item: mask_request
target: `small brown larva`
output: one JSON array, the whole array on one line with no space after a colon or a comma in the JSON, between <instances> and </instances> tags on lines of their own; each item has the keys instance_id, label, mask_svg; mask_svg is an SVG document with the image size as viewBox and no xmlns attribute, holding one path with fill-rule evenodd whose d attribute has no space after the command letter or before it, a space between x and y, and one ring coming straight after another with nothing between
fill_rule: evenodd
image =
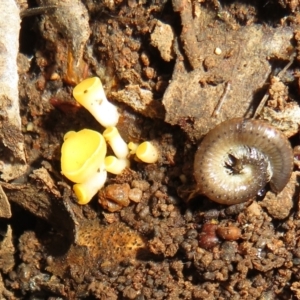
<instances>
[{"instance_id":1,"label":"small brown larva","mask_svg":"<svg viewBox=\"0 0 300 300\"><path fill-rule=\"evenodd\" d=\"M278 193L284 188L290 178L293 166L293 152L290 144L286 137L279 131L264 121L251 119L235 118L224 122L218 125L206 135L196 152L194 164L194 174L197 184L197 190L212 200L221 204L230 205L240 203L248 200L256 196L266 185L268 181L273 192Z\"/></svg>"}]
</instances>

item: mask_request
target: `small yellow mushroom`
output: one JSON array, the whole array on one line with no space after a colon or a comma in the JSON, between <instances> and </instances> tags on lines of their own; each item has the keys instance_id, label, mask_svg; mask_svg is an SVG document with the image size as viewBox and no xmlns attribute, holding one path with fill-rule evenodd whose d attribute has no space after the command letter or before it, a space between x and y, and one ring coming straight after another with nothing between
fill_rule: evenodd
<instances>
[{"instance_id":1,"label":"small yellow mushroom","mask_svg":"<svg viewBox=\"0 0 300 300\"><path fill-rule=\"evenodd\" d=\"M98 77L93 77L84 80L76 86L73 90L73 95L77 102L78 102L88 110L103 127L115 126L118 122L119 114L116 107L111 103L107 100L101 81Z\"/></svg>"},{"instance_id":2,"label":"small yellow mushroom","mask_svg":"<svg viewBox=\"0 0 300 300\"><path fill-rule=\"evenodd\" d=\"M107 156L105 159L105 165L106 171L116 175L119 174L123 173L122 172L125 168L130 166L129 160L125 158L120 158L120 159L114 156Z\"/></svg>"},{"instance_id":3,"label":"small yellow mushroom","mask_svg":"<svg viewBox=\"0 0 300 300\"><path fill-rule=\"evenodd\" d=\"M107 177L107 173L103 165L101 169L99 169L95 175L91 177L88 181L82 183L78 183L73 186L73 189L78 199L78 203L82 205L84 205L88 203L93 197L104 185L106 181Z\"/></svg>"},{"instance_id":4,"label":"small yellow mushroom","mask_svg":"<svg viewBox=\"0 0 300 300\"><path fill-rule=\"evenodd\" d=\"M129 153L128 147L126 143L121 136L117 128L115 127L108 127L103 133L103 135L106 141L108 142L117 158L122 158L122 159L127 157Z\"/></svg>"},{"instance_id":5,"label":"small yellow mushroom","mask_svg":"<svg viewBox=\"0 0 300 300\"><path fill-rule=\"evenodd\" d=\"M138 147L138 144L133 142L129 142L127 146L128 146L129 152L130 155L134 155L135 154Z\"/></svg>"},{"instance_id":6,"label":"small yellow mushroom","mask_svg":"<svg viewBox=\"0 0 300 300\"><path fill-rule=\"evenodd\" d=\"M156 148L156 147L153 146L153 144L147 141L145 142L144 142L139 145L136 150L136 154L137 158L144 162L149 163L155 163L158 159L158 152Z\"/></svg>"},{"instance_id":7,"label":"small yellow mushroom","mask_svg":"<svg viewBox=\"0 0 300 300\"><path fill-rule=\"evenodd\" d=\"M105 140L101 134L95 131L87 129L84 129L78 132L70 131L64 137L64 142L61 151L61 164L62 174L70 180L78 184L74 186L74 190L80 204L87 204L91 199L104 184L106 179L106 172L104 163L104 159L106 154L107 148Z\"/></svg>"}]
</instances>

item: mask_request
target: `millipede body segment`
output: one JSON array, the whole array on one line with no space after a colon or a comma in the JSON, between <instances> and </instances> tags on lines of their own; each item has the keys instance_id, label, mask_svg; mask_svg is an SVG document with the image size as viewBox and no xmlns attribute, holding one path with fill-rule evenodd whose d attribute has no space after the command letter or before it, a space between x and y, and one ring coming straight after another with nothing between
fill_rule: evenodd
<instances>
[{"instance_id":1,"label":"millipede body segment","mask_svg":"<svg viewBox=\"0 0 300 300\"><path fill-rule=\"evenodd\" d=\"M218 125L207 134L201 143L196 152L194 164L194 174L197 185L197 190L212 200L221 204L230 205L244 202L256 196L266 185L268 181L273 192L278 193L283 189L289 180L293 167L293 152L290 144L287 138L279 131L264 121L251 119L235 118L224 122Z\"/></svg>"}]
</instances>

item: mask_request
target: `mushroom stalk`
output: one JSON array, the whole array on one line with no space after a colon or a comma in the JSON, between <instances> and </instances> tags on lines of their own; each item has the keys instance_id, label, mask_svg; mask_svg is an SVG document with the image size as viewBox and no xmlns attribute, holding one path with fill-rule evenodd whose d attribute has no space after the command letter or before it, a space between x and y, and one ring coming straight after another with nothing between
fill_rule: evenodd
<instances>
[{"instance_id":1,"label":"mushroom stalk","mask_svg":"<svg viewBox=\"0 0 300 300\"><path fill-rule=\"evenodd\" d=\"M130 166L129 160L124 158L122 159L118 159L117 157L113 156L107 156L105 159L105 167L107 171L111 173L116 175L122 173L122 172L125 168Z\"/></svg>"},{"instance_id":2,"label":"mushroom stalk","mask_svg":"<svg viewBox=\"0 0 300 300\"><path fill-rule=\"evenodd\" d=\"M115 127L109 127L103 132L103 136L107 142L111 147L114 153L118 158L122 158L122 159L127 157L129 153L128 147L127 145L121 136L117 128Z\"/></svg>"}]
</instances>

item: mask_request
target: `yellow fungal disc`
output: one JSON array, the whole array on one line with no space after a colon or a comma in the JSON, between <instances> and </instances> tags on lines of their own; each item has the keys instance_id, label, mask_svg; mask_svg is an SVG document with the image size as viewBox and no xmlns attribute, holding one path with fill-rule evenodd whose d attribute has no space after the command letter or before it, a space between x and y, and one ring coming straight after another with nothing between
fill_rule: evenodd
<instances>
[{"instance_id":1,"label":"yellow fungal disc","mask_svg":"<svg viewBox=\"0 0 300 300\"><path fill-rule=\"evenodd\" d=\"M82 183L95 174L101 165L103 164L107 149L105 140L101 134L95 131L87 129L84 129L78 132L70 132L65 135L65 140L62 146L61 153L61 164L62 174L72 181L76 183Z\"/></svg>"},{"instance_id":2,"label":"yellow fungal disc","mask_svg":"<svg viewBox=\"0 0 300 300\"><path fill-rule=\"evenodd\" d=\"M119 115L118 111L116 106L115 106L107 100L101 81L98 77L93 77L85 80L78 84L73 90L73 95L77 102L78 102L89 111L100 124L104 127L114 126L118 123Z\"/></svg>"},{"instance_id":3,"label":"yellow fungal disc","mask_svg":"<svg viewBox=\"0 0 300 300\"><path fill-rule=\"evenodd\" d=\"M78 200L78 204L84 205L90 202L91 198L95 195L89 195L88 192L89 192L85 187L85 186L79 183L78 183L73 186L73 189L76 195Z\"/></svg>"},{"instance_id":4,"label":"yellow fungal disc","mask_svg":"<svg viewBox=\"0 0 300 300\"><path fill-rule=\"evenodd\" d=\"M64 141L68 140L67 139L77 133L74 131L71 131L67 132L64 136Z\"/></svg>"},{"instance_id":5,"label":"yellow fungal disc","mask_svg":"<svg viewBox=\"0 0 300 300\"><path fill-rule=\"evenodd\" d=\"M83 80L83 81L74 87L73 91L73 95L77 102L78 102L85 107L88 105L88 106L92 103L96 102L100 102L100 104L103 99L103 94L105 98L105 96L103 88L101 81L98 77L94 77Z\"/></svg>"},{"instance_id":6,"label":"yellow fungal disc","mask_svg":"<svg viewBox=\"0 0 300 300\"><path fill-rule=\"evenodd\" d=\"M136 156L142 161L148 163L155 163L158 159L158 153L157 149L149 142L147 141L142 143L137 147L136 152Z\"/></svg>"}]
</instances>

